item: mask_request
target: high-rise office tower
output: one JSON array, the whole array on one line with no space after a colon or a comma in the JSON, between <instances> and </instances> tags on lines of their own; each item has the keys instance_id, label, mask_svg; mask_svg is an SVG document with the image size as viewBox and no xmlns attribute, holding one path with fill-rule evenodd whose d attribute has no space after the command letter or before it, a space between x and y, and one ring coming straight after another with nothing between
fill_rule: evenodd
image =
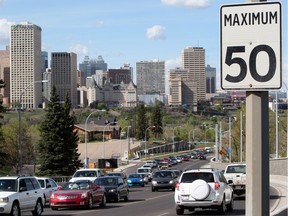
<instances>
[{"instance_id":1,"label":"high-rise office tower","mask_svg":"<svg viewBox=\"0 0 288 216\"><path fill-rule=\"evenodd\" d=\"M36 108L42 105L42 89L41 56L41 33L42 29L38 26L31 23L27 22L11 26L10 55L10 85L11 105L16 106L20 103L22 108Z\"/></svg>"},{"instance_id":2,"label":"high-rise office tower","mask_svg":"<svg viewBox=\"0 0 288 216\"><path fill-rule=\"evenodd\" d=\"M151 94L157 94L164 95L165 93L165 61L143 61L139 62L136 62L137 84L137 93L138 95Z\"/></svg>"},{"instance_id":3,"label":"high-rise office tower","mask_svg":"<svg viewBox=\"0 0 288 216\"><path fill-rule=\"evenodd\" d=\"M111 82L114 84L120 84L122 81L125 84L131 83L129 82L132 81L131 75L131 71L130 68L122 68L120 69L109 69L107 72L107 79L111 79Z\"/></svg>"},{"instance_id":4,"label":"high-rise office tower","mask_svg":"<svg viewBox=\"0 0 288 216\"><path fill-rule=\"evenodd\" d=\"M205 69L206 77L206 93L216 93L216 68L212 67L208 64Z\"/></svg>"},{"instance_id":5,"label":"high-rise office tower","mask_svg":"<svg viewBox=\"0 0 288 216\"><path fill-rule=\"evenodd\" d=\"M191 77L191 72L187 69L175 68L177 69L173 69L169 70L168 87L168 104L171 105L184 105L184 104L188 105L193 106L193 104L197 103L197 94L196 96L197 89L197 85L196 81L193 81Z\"/></svg>"},{"instance_id":6,"label":"high-rise office tower","mask_svg":"<svg viewBox=\"0 0 288 216\"><path fill-rule=\"evenodd\" d=\"M5 83L5 88L0 88L0 96L1 96L3 101L3 105L8 106L9 102L10 94L10 47L8 46L7 45L5 50L0 50L0 80L3 80Z\"/></svg>"},{"instance_id":7,"label":"high-rise office tower","mask_svg":"<svg viewBox=\"0 0 288 216\"><path fill-rule=\"evenodd\" d=\"M183 68L189 70L191 74L191 81L193 81L197 83L197 92L196 92L198 103L198 101L202 101L206 100L206 89L205 68L205 51L206 50L201 47L189 47L182 50L182 60Z\"/></svg>"},{"instance_id":8,"label":"high-rise office tower","mask_svg":"<svg viewBox=\"0 0 288 216\"><path fill-rule=\"evenodd\" d=\"M59 52L52 52L51 55L51 83L53 87L53 84L56 88L56 92L59 96L60 101L64 103L66 95L67 93L69 97L71 102L72 107L77 107L77 56L75 53Z\"/></svg>"},{"instance_id":9,"label":"high-rise office tower","mask_svg":"<svg viewBox=\"0 0 288 216\"><path fill-rule=\"evenodd\" d=\"M85 57L82 63L79 64L79 70L80 70L85 73L84 74L85 78L96 74L96 71L99 70L106 72L108 67L101 55L99 55L97 59L91 60L90 61L89 56L85 56Z\"/></svg>"}]
</instances>

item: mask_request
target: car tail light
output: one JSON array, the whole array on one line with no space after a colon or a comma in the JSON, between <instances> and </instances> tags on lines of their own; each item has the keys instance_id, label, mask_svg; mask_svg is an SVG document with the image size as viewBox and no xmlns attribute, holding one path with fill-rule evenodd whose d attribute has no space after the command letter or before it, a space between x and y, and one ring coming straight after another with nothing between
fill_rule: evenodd
<instances>
[{"instance_id":1,"label":"car tail light","mask_svg":"<svg viewBox=\"0 0 288 216\"><path fill-rule=\"evenodd\" d=\"M215 182L215 190L218 190L220 187L220 183L219 182Z\"/></svg>"},{"instance_id":2,"label":"car tail light","mask_svg":"<svg viewBox=\"0 0 288 216\"><path fill-rule=\"evenodd\" d=\"M175 188L178 192L179 191L180 185L179 181L178 184L177 182Z\"/></svg>"}]
</instances>

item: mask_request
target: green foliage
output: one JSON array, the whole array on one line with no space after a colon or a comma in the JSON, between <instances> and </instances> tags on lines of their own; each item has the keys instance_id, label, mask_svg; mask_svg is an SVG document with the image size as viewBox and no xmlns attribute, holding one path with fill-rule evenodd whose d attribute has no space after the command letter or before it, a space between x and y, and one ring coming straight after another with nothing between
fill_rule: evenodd
<instances>
[{"instance_id":1,"label":"green foliage","mask_svg":"<svg viewBox=\"0 0 288 216\"><path fill-rule=\"evenodd\" d=\"M51 94L50 101L47 108L44 120L41 124L40 129L41 138L38 145L39 161L40 165L38 175L42 176L45 175L49 176L58 175L72 175L75 171L77 169L82 166L81 162L79 159L78 147L77 142L78 142L78 138L77 134L73 131L74 128L75 118L73 114L70 114L71 106L68 96L66 96L64 105L60 105L59 97L56 93L56 89L54 85Z\"/></svg>"},{"instance_id":2,"label":"green foliage","mask_svg":"<svg viewBox=\"0 0 288 216\"><path fill-rule=\"evenodd\" d=\"M144 140L145 139L145 132L148 124L147 121L146 113L146 109L144 105L145 104L137 104L136 111L136 139L140 140ZM148 136L148 134L146 134L147 138Z\"/></svg>"},{"instance_id":3,"label":"green foliage","mask_svg":"<svg viewBox=\"0 0 288 216\"><path fill-rule=\"evenodd\" d=\"M162 135L163 133L162 117L162 113L161 109L159 105L159 103L155 103L154 107L153 107L150 119L151 124L150 122L150 124L156 127L153 130L153 131L155 135L155 137L158 137Z\"/></svg>"},{"instance_id":4,"label":"green foliage","mask_svg":"<svg viewBox=\"0 0 288 216\"><path fill-rule=\"evenodd\" d=\"M5 164L5 165L10 167L14 167L15 170L19 170L18 163L19 165L19 156L18 127L18 120L14 119L8 123L4 125L6 126L2 128L3 136L4 138L2 147L6 155L6 157L1 159ZM32 141L32 137L26 122L25 120L22 120L22 160L23 164L33 164L35 160L35 153L34 149L35 149Z\"/></svg>"}]
</instances>

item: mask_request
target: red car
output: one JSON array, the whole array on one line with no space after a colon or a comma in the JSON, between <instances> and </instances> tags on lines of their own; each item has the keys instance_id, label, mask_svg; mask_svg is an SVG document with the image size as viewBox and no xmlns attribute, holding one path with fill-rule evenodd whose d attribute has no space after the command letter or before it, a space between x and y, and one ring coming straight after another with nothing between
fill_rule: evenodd
<instances>
[{"instance_id":1,"label":"red car","mask_svg":"<svg viewBox=\"0 0 288 216\"><path fill-rule=\"evenodd\" d=\"M56 191L52 193L51 197L50 198L50 206L52 210L58 210L58 208L82 207L83 208L89 209L93 208L96 204L100 205L100 207L105 207L106 205L106 197L105 192L101 187L96 185L92 182L88 180L78 180L80 181L72 182L67 182L63 187Z\"/></svg>"}]
</instances>

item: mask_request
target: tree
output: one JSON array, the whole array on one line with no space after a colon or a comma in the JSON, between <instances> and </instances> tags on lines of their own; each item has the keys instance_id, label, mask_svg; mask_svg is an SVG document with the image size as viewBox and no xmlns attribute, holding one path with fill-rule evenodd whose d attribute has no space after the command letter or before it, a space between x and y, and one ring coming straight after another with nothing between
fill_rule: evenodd
<instances>
[{"instance_id":1,"label":"tree","mask_svg":"<svg viewBox=\"0 0 288 216\"><path fill-rule=\"evenodd\" d=\"M5 153L6 157L0 159L5 163L5 165L9 167L13 167L16 171L16 173L18 173L19 167L18 168L19 162L19 151L18 132L19 134L18 127L18 120L11 120L2 128L3 138L4 136L3 142L1 142L2 147L1 149ZM31 136L26 121L22 121L22 145L23 143L22 154L23 164L33 164L34 160L34 145L33 147Z\"/></svg>"},{"instance_id":2,"label":"tree","mask_svg":"<svg viewBox=\"0 0 288 216\"><path fill-rule=\"evenodd\" d=\"M153 130L155 134L159 135L158 136L163 134L162 118L163 118L160 106L159 107L159 102L156 101L154 106L152 110L151 120L149 121L152 123L150 124L155 126L154 130Z\"/></svg>"},{"instance_id":3,"label":"tree","mask_svg":"<svg viewBox=\"0 0 288 216\"><path fill-rule=\"evenodd\" d=\"M136 111L136 139L140 140L144 140L145 138L145 133L148 123L147 125L146 110L144 104L137 104Z\"/></svg>"},{"instance_id":4,"label":"tree","mask_svg":"<svg viewBox=\"0 0 288 216\"><path fill-rule=\"evenodd\" d=\"M71 104L68 97L65 98L65 102L63 106L60 103L59 97L56 93L56 88L53 86L49 103L46 112L44 119L40 126L40 134L41 138L38 145L38 149L39 161L40 165L38 175L45 175L49 176L58 175L72 175L75 171L77 169L82 166L81 161L78 159L79 157L77 146L78 136L73 132L75 117L70 115Z\"/></svg>"}]
</instances>

